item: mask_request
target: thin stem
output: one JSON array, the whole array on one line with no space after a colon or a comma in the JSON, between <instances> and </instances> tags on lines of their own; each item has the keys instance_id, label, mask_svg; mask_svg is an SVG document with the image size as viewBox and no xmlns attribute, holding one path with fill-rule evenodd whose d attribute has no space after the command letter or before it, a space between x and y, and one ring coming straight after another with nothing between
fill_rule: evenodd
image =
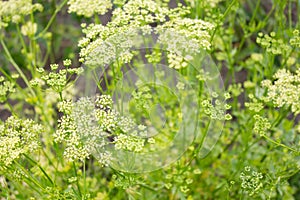
<instances>
[{"instance_id":1,"label":"thin stem","mask_svg":"<svg viewBox=\"0 0 300 200\"><path fill-rule=\"evenodd\" d=\"M203 137L202 136L201 140L199 144L199 148L198 148L196 153L198 154L199 153L201 148L202 148L203 144L204 141L206 137L210 126L211 121L210 119L205 129L205 131Z\"/></svg>"},{"instance_id":2,"label":"thin stem","mask_svg":"<svg viewBox=\"0 0 300 200\"><path fill-rule=\"evenodd\" d=\"M53 14L45 28L34 38L35 40L42 37L48 30L52 24L56 17L56 16L58 13L67 2L69 0L64 0L55 10Z\"/></svg>"},{"instance_id":3,"label":"thin stem","mask_svg":"<svg viewBox=\"0 0 300 200\"><path fill-rule=\"evenodd\" d=\"M200 151L203 145L203 143L206 137L210 126L211 120L212 119L210 119L205 129L203 136L202 136L197 148L198 149L195 149L193 154L193 158L188 161L184 169L183 168L183 172L185 171L195 158L196 158Z\"/></svg>"},{"instance_id":4,"label":"thin stem","mask_svg":"<svg viewBox=\"0 0 300 200\"><path fill-rule=\"evenodd\" d=\"M73 162L73 167L76 178L77 176L77 181L76 182L79 194L80 197L82 197L82 194L80 189L78 177L77 170L75 162Z\"/></svg>"},{"instance_id":5,"label":"thin stem","mask_svg":"<svg viewBox=\"0 0 300 200\"><path fill-rule=\"evenodd\" d=\"M157 192L160 188L159 189L151 187L141 182L139 182L138 185L143 187L154 192Z\"/></svg>"},{"instance_id":6,"label":"thin stem","mask_svg":"<svg viewBox=\"0 0 300 200\"><path fill-rule=\"evenodd\" d=\"M25 50L25 53L27 53L27 48L23 37L22 36L20 29L18 24L16 24L16 26L17 32L19 37L24 50Z\"/></svg>"},{"instance_id":7,"label":"thin stem","mask_svg":"<svg viewBox=\"0 0 300 200\"><path fill-rule=\"evenodd\" d=\"M253 22L260 7L260 0L258 0L256 4L256 6L254 12L252 16L249 24L251 25Z\"/></svg>"},{"instance_id":8,"label":"thin stem","mask_svg":"<svg viewBox=\"0 0 300 200\"><path fill-rule=\"evenodd\" d=\"M101 93L104 94L104 90L102 89L101 84L103 80L104 79L100 79L98 80L97 76L98 76L95 70L93 70L93 74L89 76L93 76L92 77L98 88Z\"/></svg>"},{"instance_id":9,"label":"thin stem","mask_svg":"<svg viewBox=\"0 0 300 200\"><path fill-rule=\"evenodd\" d=\"M8 105L9 111L10 111L12 115L17 116L13 109L12 105L10 103L6 102L7 107Z\"/></svg>"},{"instance_id":10,"label":"thin stem","mask_svg":"<svg viewBox=\"0 0 300 200\"><path fill-rule=\"evenodd\" d=\"M29 36L30 44L30 48L32 56L32 68L33 78L36 72L37 58L37 53L36 42L33 36ZM30 14L32 24L34 24L35 23L33 13L31 13L31 16Z\"/></svg>"},{"instance_id":11,"label":"thin stem","mask_svg":"<svg viewBox=\"0 0 300 200\"><path fill-rule=\"evenodd\" d=\"M271 9L264 19L260 21L260 26L258 26L251 32L253 33L250 33L244 34L238 48L238 51L239 53L246 40L247 39L255 32L262 29L264 27L261 25L265 25L269 18L275 9L277 7L273 4L272 8ZM253 19L254 21L254 18L257 13L257 10L256 12L257 7L256 7L254 12L255 12L252 17L249 24L251 25L251 20ZM258 8L260 4L259 3L255 6L258 6ZM238 55L237 53L236 55Z\"/></svg>"},{"instance_id":12,"label":"thin stem","mask_svg":"<svg viewBox=\"0 0 300 200\"><path fill-rule=\"evenodd\" d=\"M272 139L265 135L262 136L262 137L274 144L280 146L296 153L299 153L299 151L297 151L297 150L287 146Z\"/></svg>"},{"instance_id":13,"label":"thin stem","mask_svg":"<svg viewBox=\"0 0 300 200\"><path fill-rule=\"evenodd\" d=\"M51 45L47 45L47 48L46 53L43 60L42 61L41 65L42 67L46 65L46 63L48 60L50 53L51 49Z\"/></svg>"},{"instance_id":14,"label":"thin stem","mask_svg":"<svg viewBox=\"0 0 300 200\"><path fill-rule=\"evenodd\" d=\"M289 12L288 17L289 25L289 29L292 29L292 1L289 1L288 4L288 14Z\"/></svg>"},{"instance_id":15,"label":"thin stem","mask_svg":"<svg viewBox=\"0 0 300 200\"><path fill-rule=\"evenodd\" d=\"M250 27L253 23L253 21L254 21L258 11L259 10L261 1L259 0L258 0L256 4L256 6L253 14L249 23ZM243 35L240 43L238 49L238 51L239 53L242 48L246 40L246 38L247 38L252 34L249 34L247 30L247 34L245 34Z\"/></svg>"},{"instance_id":16,"label":"thin stem","mask_svg":"<svg viewBox=\"0 0 300 200\"><path fill-rule=\"evenodd\" d=\"M289 113L290 107L285 111L280 113L275 120L271 125L271 129L275 127L279 124L281 123L281 122L287 115Z\"/></svg>"},{"instance_id":17,"label":"thin stem","mask_svg":"<svg viewBox=\"0 0 300 200\"><path fill-rule=\"evenodd\" d=\"M221 18L222 21L227 15L230 11L233 5L235 4L236 0L232 0L232 1L228 7L225 11L222 17ZM210 40L210 44L212 42L217 30L220 26L219 23L214 30L214 31Z\"/></svg>"},{"instance_id":18,"label":"thin stem","mask_svg":"<svg viewBox=\"0 0 300 200\"><path fill-rule=\"evenodd\" d=\"M28 87L33 96L36 96L35 92L33 90L30 85L28 80L24 73L22 71L12 57L7 47L2 38L0 38L0 42L8 58L8 59L14 67L18 72L24 81L25 83Z\"/></svg>"},{"instance_id":19,"label":"thin stem","mask_svg":"<svg viewBox=\"0 0 300 200\"><path fill-rule=\"evenodd\" d=\"M32 182L33 183L40 188L44 190L44 189L32 176L29 172L25 169L24 168L22 165L15 161L14 163L19 167L17 168L19 168L28 176L26 178Z\"/></svg>"},{"instance_id":20,"label":"thin stem","mask_svg":"<svg viewBox=\"0 0 300 200\"><path fill-rule=\"evenodd\" d=\"M24 154L25 157L36 166L40 169L45 176L52 185L54 185L54 183L50 177L42 167L35 161L28 156L29 155Z\"/></svg>"},{"instance_id":21,"label":"thin stem","mask_svg":"<svg viewBox=\"0 0 300 200\"><path fill-rule=\"evenodd\" d=\"M84 185L84 194L86 194L86 165L85 167L86 164L84 160L83 165L83 171Z\"/></svg>"}]
</instances>

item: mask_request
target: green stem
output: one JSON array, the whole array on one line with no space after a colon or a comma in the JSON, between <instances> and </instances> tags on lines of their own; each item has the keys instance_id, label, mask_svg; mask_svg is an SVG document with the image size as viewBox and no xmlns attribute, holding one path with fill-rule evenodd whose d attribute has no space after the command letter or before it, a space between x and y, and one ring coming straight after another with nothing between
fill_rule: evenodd
<instances>
[{"instance_id":1,"label":"green stem","mask_svg":"<svg viewBox=\"0 0 300 200\"><path fill-rule=\"evenodd\" d=\"M261 25L265 25L269 18L275 9L277 7L273 5L271 9L264 19L262 20L261 21ZM250 33L248 33L244 35L243 36L238 49L238 51L239 53L246 40L247 39L253 34ZM263 28L263 26L258 26L251 32L253 33ZM253 21L256 14L258 12L256 11L257 7L256 7L254 12L255 12L252 17L251 20L252 20L253 17ZM256 6L260 7L257 5L260 5L258 2ZM251 25L251 21L250 22L249 24ZM236 55L238 55L237 53Z\"/></svg>"},{"instance_id":2,"label":"green stem","mask_svg":"<svg viewBox=\"0 0 300 200\"><path fill-rule=\"evenodd\" d=\"M29 155L24 154L25 157L36 166L40 169L45 176L52 185L54 185L54 183L50 177L42 167L35 161L28 156Z\"/></svg>"},{"instance_id":3,"label":"green stem","mask_svg":"<svg viewBox=\"0 0 300 200\"><path fill-rule=\"evenodd\" d=\"M260 7L260 2L262 1L258 0L256 4L256 6L252 16L249 24L251 25L253 22Z\"/></svg>"},{"instance_id":4,"label":"green stem","mask_svg":"<svg viewBox=\"0 0 300 200\"><path fill-rule=\"evenodd\" d=\"M60 100L60 101L64 101L63 100L62 92L59 92Z\"/></svg>"},{"instance_id":5,"label":"green stem","mask_svg":"<svg viewBox=\"0 0 300 200\"><path fill-rule=\"evenodd\" d=\"M56 171L58 171L58 167L55 165L54 164L49 155L46 153L44 148L42 148L42 151L45 156L49 162L51 166L53 166ZM51 152L50 148L49 151L50 152Z\"/></svg>"},{"instance_id":6,"label":"green stem","mask_svg":"<svg viewBox=\"0 0 300 200\"><path fill-rule=\"evenodd\" d=\"M51 49L51 43L49 46L47 43L47 48L46 53L42 61L41 66L42 67L46 65L46 61L47 62L50 55Z\"/></svg>"},{"instance_id":7,"label":"green stem","mask_svg":"<svg viewBox=\"0 0 300 200\"><path fill-rule=\"evenodd\" d=\"M79 194L80 197L82 197L81 189L80 189L78 176L77 171L76 165L74 161L73 163L73 167L76 178L77 176L77 181L76 182Z\"/></svg>"},{"instance_id":8,"label":"green stem","mask_svg":"<svg viewBox=\"0 0 300 200\"><path fill-rule=\"evenodd\" d=\"M85 167L86 164L84 160L83 165L83 171L84 185L84 194L86 194L86 165Z\"/></svg>"},{"instance_id":9,"label":"green stem","mask_svg":"<svg viewBox=\"0 0 300 200\"><path fill-rule=\"evenodd\" d=\"M258 0L256 4L256 6L250 21L249 24L251 27L253 22L254 21L258 11L260 7L260 2L262 1ZM246 38L248 38L251 34L248 33L248 30L246 35L245 33L242 37L242 39L240 43L238 49L238 51L239 53L242 48L246 40Z\"/></svg>"},{"instance_id":10,"label":"green stem","mask_svg":"<svg viewBox=\"0 0 300 200\"><path fill-rule=\"evenodd\" d=\"M9 110L13 116L17 116L17 115L14 111L12 105L8 102L6 102L7 107L8 105Z\"/></svg>"},{"instance_id":11,"label":"green stem","mask_svg":"<svg viewBox=\"0 0 300 200\"><path fill-rule=\"evenodd\" d=\"M202 147L204 141L208 132L209 127L211 122L211 121L210 119L205 129L204 134L201 138L201 139L198 145L197 149L195 149L193 154L193 158L189 160L185 166L185 168L181 171L183 172L189 167L192 161L196 158L200 151Z\"/></svg>"},{"instance_id":12,"label":"green stem","mask_svg":"<svg viewBox=\"0 0 300 200\"><path fill-rule=\"evenodd\" d=\"M102 22L97 14L94 15L94 20L95 24L102 24Z\"/></svg>"},{"instance_id":13,"label":"green stem","mask_svg":"<svg viewBox=\"0 0 300 200\"><path fill-rule=\"evenodd\" d=\"M37 58L37 54L36 41L35 41L33 36L31 36L29 37L30 43L30 48L32 56L32 69L33 77L35 77L36 70ZM32 12L31 15L31 20L32 24L36 23L34 21L34 17Z\"/></svg>"},{"instance_id":14,"label":"green stem","mask_svg":"<svg viewBox=\"0 0 300 200\"><path fill-rule=\"evenodd\" d=\"M100 77L103 77L106 85L106 87L109 91L109 85L107 75L106 69L108 72L108 69L106 67L102 66L102 71L103 69L102 75L101 73ZM113 72L113 69L112 70Z\"/></svg>"},{"instance_id":15,"label":"green stem","mask_svg":"<svg viewBox=\"0 0 300 200\"><path fill-rule=\"evenodd\" d=\"M159 189L151 187L141 182L139 182L138 185L143 187L154 192L157 192L160 188Z\"/></svg>"},{"instance_id":16,"label":"green stem","mask_svg":"<svg viewBox=\"0 0 300 200\"><path fill-rule=\"evenodd\" d=\"M272 139L265 135L261 136L270 142L278 146L280 146L296 153L299 153L299 151L297 151L297 150L287 146Z\"/></svg>"},{"instance_id":17,"label":"green stem","mask_svg":"<svg viewBox=\"0 0 300 200\"><path fill-rule=\"evenodd\" d=\"M22 170L27 176L26 178L37 186L43 190L45 189L39 184L37 180L35 180L29 172L21 165L17 162L16 161L14 162L18 167L18 168Z\"/></svg>"},{"instance_id":18,"label":"green stem","mask_svg":"<svg viewBox=\"0 0 300 200\"><path fill-rule=\"evenodd\" d=\"M196 152L197 155L199 153L201 148L202 148L203 144L204 141L208 132L210 125L211 121L210 119L205 129L204 135L203 136L200 141L199 146L199 147Z\"/></svg>"},{"instance_id":19,"label":"green stem","mask_svg":"<svg viewBox=\"0 0 300 200\"><path fill-rule=\"evenodd\" d=\"M289 113L290 107L285 111L280 113L275 120L271 125L271 129L275 127L279 124L281 123L281 122L287 115Z\"/></svg>"},{"instance_id":20,"label":"green stem","mask_svg":"<svg viewBox=\"0 0 300 200\"><path fill-rule=\"evenodd\" d=\"M25 50L25 53L27 53L27 48L23 37L22 36L20 29L18 24L16 24L16 26L17 32L19 37L24 50Z\"/></svg>"},{"instance_id":21,"label":"green stem","mask_svg":"<svg viewBox=\"0 0 300 200\"><path fill-rule=\"evenodd\" d=\"M35 92L33 90L30 85L28 80L24 73L22 71L12 57L7 47L2 38L0 38L0 42L8 58L8 59L14 67L18 72L24 81L25 83L28 87L33 96L36 96Z\"/></svg>"},{"instance_id":22,"label":"green stem","mask_svg":"<svg viewBox=\"0 0 300 200\"><path fill-rule=\"evenodd\" d=\"M289 1L288 4L288 17L289 25L289 29L292 29L292 1Z\"/></svg>"},{"instance_id":23,"label":"green stem","mask_svg":"<svg viewBox=\"0 0 300 200\"><path fill-rule=\"evenodd\" d=\"M56 16L58 13L67 2L69 0L64 0L55 10L48 23L44 29L35 37L34 38L35 40L42 37L48 30L52 24L56 17Z\"/></svg>"},{"instance_id":24,"label":"green stem","mask_svg":"<svg viewBox=\"0 0 300 200\"><path fill-rule=\"evenodd\" d=\"M227 15L230 11L233 5L235 4L236 0L232 0L230 4L226 10L225 11L222 17L221 16L221 21L223 21L223 20ZM214 30L214 31L210 40L210 44L212 42L217 30L220 26L219 23Z\"/></svg>"},{"instance_id":25,"label":"green stem","mask_svg":"<svg viewBox=\"0 0 300 200\"><path fill-rule=\"evenodd\" d=\"M87 76L92 76L93 79L101 93L104 94L104 91L102 87L101 88L101 84L103 80L104 79L99 78L98 80L98 76L95 70L93 70L93 74L87 74Z\"/></svg>"}]
</instances>

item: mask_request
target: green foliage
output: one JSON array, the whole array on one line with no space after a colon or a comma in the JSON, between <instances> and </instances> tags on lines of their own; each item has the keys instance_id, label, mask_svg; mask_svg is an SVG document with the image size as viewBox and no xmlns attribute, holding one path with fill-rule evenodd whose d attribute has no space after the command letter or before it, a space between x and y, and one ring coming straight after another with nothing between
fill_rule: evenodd
<instances>
[{"instance_id":1,"label":"green foliage","mask_svg":"<svg viewBox=\"0 0 300 200\"><path fill-rule=\"evenodd\" d=\"M300 107L300 21L300 6L297 0L284 1L274 0L266 1L176 0L51 0L47 1L10 0L0 2L0 185L0 199L173 199L300 199L300 125L299 121ZM147 164L160 167L140 173L132 173L122 169L118 163L125 160L129 166L134 166L128 155L145 155L162 151L175 141L176 133L184 128L187 132L194 128L189 122L194 120L197 124L197 137L189 138L193 142L185 146L185 139L179 142L186 148L179 157L173 158L179 149L171 149L167 157L162 153L149 159ZM177 79L162 70L155 70L153 83L145 84L134 79L128 72L138 72L145 63L153 68L165 65L182 79ZM208 52L221 74L213 74L208 63L196 63L205 67L195 71L191 62L193 55L202 51ZM219 86L224 84L225 92L204 89L210 81ZM81 85L81 76L91 78L96 84L95 92L88 81ZM153 48L133 49L136 40L145 46L149 45ZM196 109L185 112L180 108L186 103ZM156 82L156 77L169 83L168 88ZM127 75L133 90L122 84ZM140 30L139 36L152 35L153 38L134 38ZM118 96L120 87L128 96ZM82 97L82 90L94 96ZM124 114L123 106L128 106L129 115ZM222 77L223 83L215 82L217 76ZM160 34L160 38L155 38L155 34ZM124 105L129 95L131 99ZM101 74L94 69L101 69Z\"/></svg>"}]
</instances>

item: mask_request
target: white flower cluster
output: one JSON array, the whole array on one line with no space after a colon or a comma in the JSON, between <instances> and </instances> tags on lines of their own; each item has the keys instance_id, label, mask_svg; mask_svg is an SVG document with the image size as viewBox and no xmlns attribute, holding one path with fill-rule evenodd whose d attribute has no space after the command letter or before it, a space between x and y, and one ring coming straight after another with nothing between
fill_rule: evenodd
<instances>
[{"instance_id":1,"label":"white flower cluster","mask_svg":"<svg viewBox=\"0 0 300 200\"><path fill-rule=\"evenodd\" d=\"M115 187L119 187L125 190L137 184L138 181L137 176L138 175L126 173L117 173L119 174L115 174L112 176L113 182L114 180L114 185Z\"/></svg>"},{"instance_id":2,"label":"white flower cluster","mask_svg":"<svg viewBox=\"0 0 300 200\"><path fill-rule=\"evenodd\" d=\"M232 118L232 116L228 113L226 113L226 110L228 110L232 107L230 105L223 102L222 103L220 99L217 99L219 95L215 92L214 92L211 94L212 98L203 100L201 104L204 110L204 113L214 120L231 120ZM229 93L225 93L224 96L225 100L229 99L230 98L230 94Z\"/></svg>"},{"instance_id":3,"label":"white flower cluster","mask_svg":"<svg viewBox=\"0 0 300 200\"><path fill-rule=\"evenodd\" d=\"M124 26L125 25L129 25L129 24L134 27L138 27L142 26L146 24L158 23L162 23L166 21L168 16L172 13L175 15L176 13L168 9L169 8L162 7L154 1L150 0L129 0L122 8L118 8L114 10L113 15L113 19L111 23L111 24L115 26L118 25Z\"/></svg>"},{"instance_id":4,"label":"white flower cluster","mask_svg":"<svg viewBox=\"0 0 300 200\"><path fill-rule=\"evenodd\" d=\"M66 101L61 104L59 109L66 114L59 120L59 124L58 129L54 135L55 142L66 143L66 148L64 152L64 156L70 161L79 160L83 161L90 156L90 155L95 149L102 148L105 144L104 137L105 139L105 134L102 130L97 124L95 116L95 106L93 100L90 98L85 97L78 100L75 105L74 103L72 106L70 101ZM99 160L103 165L103 162Z\"/></svg>"},{"instance_id":5,"label":"white flower cluster","mask_svg":"<svg viewBox=\"0 0 300 200\"><path fill-rule=\"evenodd\" d=\"M132 46L134 36L136 35L135 30L130 27L115 27L91 24L86 28L83 31L87 36L79 41L79 47L81 48L80 53L80 61L85 63L87 66L91 66L96 65L96 66L109 64L117 58L118 58L120 62L127 63L130 61L133 56L133 53L129 51Z\"/></svg>"},{"instance_id":6,"label":"white flower cluster","mask_svg":"<svg viewBox=\"0 0 300 200\"><path fill-rule=\"evenodd\" d=\"M112 20L106 26L92 24L85 28L85 24L82 26L84 27L83 31L86 36L79 41L80 53L80 61L88 65L93 66L93 63L99 65L103 64L104 65L116 60L116 58L123 63L128 63L134 55L134 52L129 49L134 46L136 41L143 41L142 38L140 40L135 37L151 33L151 25L155 24L155 31L163 36L159 39L162 44L166 46L167 50L179 57L183 58L176 64L175 62L176 69L180 65L187 66L181 60L187 58L179 52L187 49L188 53L192 50L197 51L201 48L206 49L210 49L210 31L216 27L212 24L198 19L183 18L189 11L180 4L178 8L171 9L164 7L152 0L130 0L121 8L116 8L113 12ZM169 34L164 34L165 29L171 30L169 32L174 32L184 37L178 39ZM173 61L174 59L170 58L169 60Z\"/></svg>"},{"instance_id":7,"label":"white flower cluster","mask_svg":"<svg viewBox=\"0 0 300 200\"><path fill-rule=\"evenodd\" d=\"M21 27L21 32L24 36L33 37L35 34L37 30L37 24L35 23L31 23L33 22L29 21Z\"/></svg>"},{"instance_id":8,"label":"white flower cluster","mask_svg":"<svg viewBox=\"0 0 300 200\"><path fill-rule=\"evenodd\" d=\"M210 33L215 27L215 25L211 23L198 19L182 18L175 18L166 22L162 25L156 28L159 34L159 43L166 48L167 51L169 52L167 56L170 68L178 69L187 67L190 60L193 59L193 55L197 54L202 49L209 50L211 46L210 39L211 38Z\"/></svg>"},{"instance_id":9,"label":"white flower cluster","mask_svg":"<svg viewBox=\"0 0 300 200\"><path fill-rule=\"evenodd\" d=\"M24 178L28 178L28 175L24 173L24 171L17 169L12 173L12 175L13 179L20 182L24 180Z\"/></svg>"},{"instance_id":10,"label":"white flower cluster","mask_svg":"<svg viewBox=\"0 0 300 200\"><path fill-rule=\"evenodd\" d=\"M116 149L120 149L132 151L137 152L141 152L143 149L145 141L144 139L128 135L122 134L121 134L117 136L115 140L115 147Z\"/></svg>"},{"instance_id":11,"label":"white flower cluster","mask_svg":"<svg viewBox=\"0 0 300 200\"><path fill-rule=\"evenodd\" d=\"M255 171L249 166L247 166L243 169L245 170L240 174L240 179L242 180L241 187L248 192L249 196L252 196L259 192L263 187L263 177L262 173Z\"/></svg>"},{"instance_id":12,"label":"white flower cluster","mask_svg":"<svg viewBox=\"0 0 300 200\"><path fill-rule=\"evenodd\" d=\"M102 96L98 96L95 101L96 106L100 108L101 109L111 109L112 107L113 102L110 96L108 95L100 95Z\"/></svg>"},{"instance_id":13,"label":"white flower cluster","mask_svg":"<svg viewBox=\"0 0 300 200\"><path fill-rule=\"evenodd\" d=\"M110 133L111 136L114 136L113 141L115 145L115 149L119 150L121 149L135 152L139 152L143 150L145 139L138 137L147 135L146 127L142 125L137 126L134 121L130 118L126 116L121 116L116 110L112 109L112 100L110 96L106 95L100 95L102 96L97 96L95 102L96 106L101 109L96 109L95 116L101 129L105 131Z\"/></svg>"},{"instance_id":14,"label":"white flower cluster","mask_svg":"<svg viewBox=\"0 0 300 200\"><path fill-rule=\"evenodd\" d=\"M66 142L66 148L64 152L64 157L70 161L78 160L82 160L86 159L89 155L89 149L81 143L81 139L79 134L77 131L77 125L71 117L67 116L63 116L59 121L59 126L57 131L55 132L54 137L54 141L59 143L62 142Z\"/></svg>"},{"instance_id":15,"label":"white flower cluster","mask_svg":"<svg viewBox=\"0 0 300 200\"><path fill-rule=\"evenodd\" d=\"M218 4L220 2L224 0L202 0L201 3L201 7L202 6L206 8L215 8ZM194 8L200 5L197 4L197 1L198 1L199 4L200 2L201 1L196 0L186 0L186 1L190 7Z\"/></svg>"},{"instance_id":16,"label":"white flower cluster","mask_svg":"<svg viewBox=\"0 0 300 200\"><path fill-rule=\"evenodd\" d=\"M185 58L181 56L174 53L170 53L172 52L168 53L167 57L168 59L170 69L171 68L177 69L186 68L188 66L188 62L184 59Z\"/></svg>"},{"instance_id":17,"label":"white flower cluster","mask_svg":"<svg viewBox=\"0 0 300 200\"><path fill-rule=\"evenodd\" d=\"M168 8L163 8L151 0L130 0L121 8L116 8L113 12L112 21L105 26L98 24L92 24L83 30L86 35L87 36L79 41L81 62L88 61L87 65L91 65L93 63L108 64L118 56L119 59L125 63L129 62L133 55L127 50L133 46L130 37L134 38L138 34L134 33L136 28L144 27L149 24L165 22L169 13L172 13ZM104 41L108 41L113 44L105 43ZM120 52L116 52L116 46L119 51ZM149 31L149 27L144 29Z\"/></svg>"},{"instance_id":18,"label":"white flower cluster","mask_svg":"<svg viewBox=\"0 0 300 200\"><path fill-rule=\"evenodd\" d=\"M117 128L118 121L119 117L119 114L113 110L107 110L107 111L100 109L98 109L95 115L100 125L103 129L104 130L110 132L114 132Z\"/></svg>"},{"instance_id":19,"label":"white flower cluster","mask_svg":"<svg viewBox=\"0 0 300 200\"><path fill-rule=\"evenodd\" d=\"M78 15L82 15L86 17L91 17L96 14L104 15L106 12L112 8L112 5L111 0L69 0L68 3L69 7L68 12L71 13L75 13Z\"/></svg>"},{"instance_id":20,"label":"white flower cluster","mask_svg":"<svg viewBox=\"0 0 300 200\"><path fill-rule=\"evenodd\" d=\"M105 147L111 143L115 144L115 149L119 150L119 149L137 152L142 151L144 145L145 139L141 139L137 138L138 132L145 132L144 128L138 131L134 130L137 126L130 118L121 115L112 108L112 100L110 96L106 95L101 95L92 98L88 97L82 97L75 103L68 101L61 102L59 105L59 110L65 114L59 121L58 130L55 132L54 137L55 142L63 143L67 146L64 152L64 157L71 161L78 160L85 161L92 153L102 165L108 165L112 158L111 153Z\"/></svg>"},{"instance_id":21,"label":"white flower cluster","mask_svg":"<svg viewBox=\"0 0 300 200\"><path fill-rule=\"evenodd\" d=\"M135 106L136 108L141 111L148 110L153 106L153 97L151 93L152 92L150 88L147 86L145 86L138 89L140 90L137 91L133 91L132 94L133 100L134 98Z\"/></svg>"},{"instance_id":22,"label":"white flower cluster","mask_svg":"<svg viewBox=\"0 0 300 200\"><path fill-rule=\"evenodd\" d=\"M271 102L277 107L290 106L293 113L297 114L296 115L300 113L300 89L299 91L300 85L300 69L297 70L295 74L294 74L289 71L285 69L281 69L277 71L273 77L276 80L273 82L270 80L265 80L262 82L262 86L267 89L267 93L265 97L263 97L263 100L267 102Z\"/></svg>"},{"instance_id":23,"label":"white flower cluster","mask_svg":"<svg viewBox=\"0 0 300 200\"><path fill-rule=\"evenodd\" d=\"M210 31L212 31L215 27L215 25L209 22L204 21L200 19L180 18L175 18L171 20L162 25L159 29L171 31L178 34L182 35L186 38L184 43L186 43L187 39L188 39L192 44L197 45L198 49L199 47L205 49L210 49L211 46L210 41L211 36L210 35ZM179 41L168 41L172 43L177 42L181 42Z\"/></svg>"},{"instance_id":24,"label":"white flower cluster","mask_svg":"<svg viewBox=\"0 0 300 200\"><path fill-rule=\"evenodd\" d=\"M56 92L61 94L66 87L68 83L69 77L70 75L75 74L79 75L80 74L83 72L83 68L79 67L80 68L68 68L68 66L65 66L65 69L59 69L58 71L59 65L57 64L50 64L51 72L46 72L43 68L39 68L38 71L38 72L42 74L41 79L51 88ZM38 85L42 85L40 84L39 84L37 79L33 79L30 83L34 86Z\"/></svg>"},{"instance_id":25,"label":"white flower cluster","mask_svg":"<svg viewBox=\"0 0 300 200\"><path fill-rule=\"evenodd\" d=\"M193 170L192 167L188 166L185 170L173 168L167 168L167 170L165 176L163 177L164 179L165 184L164 185L166 189L171 190L176 187L176 188L180 189L181 192L185 194L188 194L190 191L190 186L195 180L195 175L201 174L201 172L199 168L197 168Z\"/></svg>"},{"instance_id":26,"label":"white flower cluster","mask_svg":"<svg viewBox=\"0 0 300 200\"><path fill-rule=\"evenodd\" d=\"M10 21L17 23L21 22L23 16L29 15L35 11L41 11L43 10L43 6L41 4L37 3L33 4L31 0L10 0L8 1L0 1L0 29L2 25L3 26L7 26Z\"/></svg>"},{"instance_id":27,"label":"white flower cluster","mask_svg":"<svg viewBox=\"0 0 300 200\"><path fill-rule=\"evenodd\" d=\"M244 90L241 83L232 83L234 84L230 84L228 88L228 90L232 96L237 97L242 94Z\"/></svg>"},{"instance_id":28,"label":"white flower cluster","mask_svg":"<svg viewBox=\"0 0 300 200\"><path fill-rule=\"evenodd\" d=\"M7 167L10 165L23 154L31 153L39 149L40 145L39 140L39 136L43 130L42 126L29 119L23 120L12 116L7 119L4 124L0 124L0 169L3 167Z\"/></svg>"},{"instance_id":29,"label":"white flower cluster","mask_svg":"<svg viewBox=\"0 0 300 200\"><path fill-rule=\"evenodd\" d=\"M209 72L205 71L204 69L200 69L198 75L196 77L198 80L202 82L203 81L212 80L212 78Z\"/></svg>"},{"instance_id":30,"label":"white flower cluster","mask_svg":"<svg viewBox=\"0 0 300 200\"><path fill-rule=\"evenodd\" d=\"M72 101L70 100L65 100L63 101L58 103L58 106L57 104L59 112L63 112L65 114L71 114L72 110L73 110L73 106L74 106Z\"/></svg>"},{"instance_id":31,"label":"white flower cluster","mask_svg":"<svg viewBox=\"0 0 300 200\"><path fill-rule=\"evenodd\" d=\"M135 122L133 121L134 120L128 117L122 116L118 119L118 126L122 132L127 133L128 133L133 130L136 126Z\"/></svg>"},{"instance_id":32,"label":"white flower cluster","mask_svg":"<svg viewBox=\"0 0 300 200\"><path fill-rule=\"evenodd\" d=\"M249 94L249 96L248 96L251 101L249 102L245 102L245 107L246 107L250 110L256 112L260 112L264 107L263 103L261 102L256 98L255 98L253 94Z\"/></svg>"}]
</instances>

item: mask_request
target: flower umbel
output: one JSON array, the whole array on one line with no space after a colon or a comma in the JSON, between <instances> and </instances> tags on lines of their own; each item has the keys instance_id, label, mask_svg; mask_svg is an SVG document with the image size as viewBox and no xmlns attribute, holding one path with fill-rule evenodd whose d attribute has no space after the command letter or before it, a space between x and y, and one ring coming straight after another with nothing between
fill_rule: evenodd
<instances>
[{"instance_id":1,"label":"flower umbel","mask_svg":"<svg viewBox=\"0 0 300 200\"><path fill-rule=\"evenodd\" d=\"M262 82L262 86L267 89L267 94L263 99L264 101L273 103L275 107L282 107L286 106L291 107L292 112L296 115L300 113L300 92L299 88L300 84L300 70L298 69L295 74L285 69L281 69L277 71L273 77L275 80L273 84L271 80L265 80Z\"/></svg>"},{"instance_id":2,"label":"flower umbel","mask_svg":"<svg viewBox=\"0 0 300 200\"><path fill-rule=\"evenodd\" d=\"M265 135L267 131L271 128L271 125L267 118L261 117L262 116L255 114L257 115L254 115L255 122L254 127L254 132L260 134L261 136Z\"/></svg>"},{"instance_id":3,"label":"flower umbel","mask_svg":"<svg viewBox=\"0 0 300 200\"><path fill-rule=\"evenodd\" d=\"M0 167L7 167L10 165L23 154L31 153L39 149L40 146L39 137L43 130L42 126L34 122L33 120L29 119L24 120L11 116L2 124L0 124Z\"/></svg>"},{"instance_id":4,"label":"flower umbel","mask_svg":"<svg viewBox=\"0 0 300 200\"><path fill-rule=\"evenodd\" d=\"M0 25L2 21L3 22L5 26L11 21L15 23L17 23L21 22L21 17L28 15L29 15L35 11L41 11L43 10L43 6L41 4L37 3L33 4L32 1L33 0L10 0L8 1L0 1Z\"/></svg>"},{"instance_id":5,"label":"flower umbel","mask_svg":"<svg viewBox=\"0 0 300 200\"><path fill-rule=\"evenodd\" d=\"M101 15L105 14L108 10L112 8L112 4L110 0L69 0L68 2L69 8L68 12L71 13L75 13L78 15L82 15L85 17L91 17L96 14L100 14Z\"/></svg>"},{"instance_id":6,"label":"flower umbel","mask_svg":"<svg viewBox=\"0 0 300 200\"><path fill-rule=\"evenodd\" d=\"M252 196L257 193L261 190L263 186L263 182L262 181L264 177L263 177L262 173L254 171L250 166L246 166L244 170L240 175L240 179L242 180L241 187L250 194L248 195L251 196Z\"/></svg>"}]
</instances>

